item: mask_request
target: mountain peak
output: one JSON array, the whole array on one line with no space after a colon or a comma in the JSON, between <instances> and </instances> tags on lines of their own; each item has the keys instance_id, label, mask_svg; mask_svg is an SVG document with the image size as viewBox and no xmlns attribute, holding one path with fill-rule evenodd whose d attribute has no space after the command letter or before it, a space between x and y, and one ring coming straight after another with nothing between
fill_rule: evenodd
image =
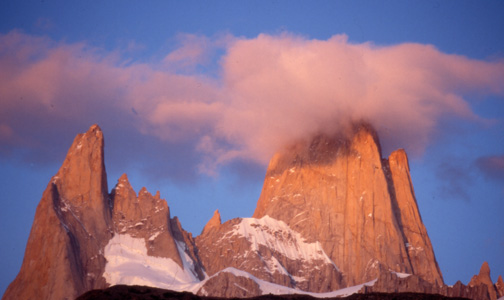
<instances>
[{"instance_id":1,"label":"mountain peak","mask_svg":"<svg viewBox=\"0 0 504 300\"><path fill-rule=\"evenodd\" d=\"M494 300L497 299L497 292L498 292L491 279L490 274L490 268L488 262L484 261L480 269L479 274L473 276L468 284L470 286L475 287L473 286L485 285L487 286L489 295L490 295L490 299Z\"/></svg>"},{"instance_id":2,"label":"mountain peak","mask_svg":"<svg viewBox=\"0 0 504 300\"><path fill-rule=\"evenodd\" d=\"M129 184L129 180L128 177L126 173L123 173L118 180L118 181L122 183L124 182L128 182Z\"/></svg>"},{"instance_id":3,"label":"mountain peak","mask_svg":"<svg viewBox=\"0 0 504 300\"><path fill-rule=\"evenodd\" d=\"M217 208L214 213L212 217L207 223L203 229L201 233L203 236L203 234L208 232L212 229L214 228L218 228L221 224L221 216L219 211Z\"/></svg>"},{"instance_id":4,"label":"mountain peak","mask_svg":"<svg viewBox=\"0 0 504 300\"><path fill-rule=\"evenodd\" d=\"M484 261L482 265L479 272L479 276L486 276L490 277L490 268L488 262Z\"/></svg>"},{"instance_id":5,"label":"mountain peak","mask_svg":"<svg viewBox=\"0 0 504 300\"><path fill-rule=\"evenodd\" d=\"M370 125L364 122L360 122L353 125L350 129L337 132L331 134L325 133L314 134L310 138L298 140L276 153L270 161L267 172L267 176L272 176L280 174L286 170L295 167L300 167L308 165L317 166L327 166L332 164L338 156L345 156L350 154L356 150L359 151L369 146L373 152L377 150L378 157L381 157L381 148L376 130Z\"/></svg>"},{"instance_id":6,"label":"mountain peak","mask_svg":"<svg viewBox=\"0 0 504 300\"><path fill-rule=\"evenodd\" d=\"M99 125L97 124L93 124L93 126L92 124L88 130L88 132L102 132L102 131Z\"/></svg>"},{"instance_id":7,"label":"mountain peak","mask_svg":"<svg viewBox=\"0 0 504 300\"><path fill-rule=\"evenodd\" d=\"M69 149L62 165L47 187L38 206L25 253L24 263L20 272L4 295L4 299L29 299L33 298L56 299L72 299L86 290L105 287L105 280L101 277L86 276L82 274L102 274L106 263L101 251L111 236L111 209L108 192L106 171L104 161L104 136L98 125L92 125L88 131L77 135ZM37 287L34 289L26 289L32 285Z\"/></svg>"},{"instance_id":8,"label":"mountain peak","mask_svg":"<svg viewBox=\"0 0 504 300\"><path fill-rule=\"evenodd\" d=\"M495 284L495 288L497 292L499 298L500 297L504 297L504 282L502 276L503 275L499 275L497 282Z\"/></svg>"},{"instance_id":9,"label":"mountain peak","mask_svg":"<svg viewBox=\"0 0 504 300\"><path fill-rule=\"evenodd\" d=\"M369 124L360 123L338 134L319 134L293 144L272 157L253 218L235 218L222 223L220 212L216 210L197 238L183 229L177 217L171 218L169 206L157 190L154 197L144 186L137 194L133 189L126 174L122 174L108 195L103 151L104 145L103 134L98 125L91 126L87 132L77 135L60 170L50 181L37 210L21 270L4 295L4 299L72 299L86 291L116 284L137 284L158 286L173 289L199 289L198 293L212 296L239 295L248 297L273 291L272 284L296 293L303 291L321 293L351 286L365 292L416 291L448 294L488 300L504 294L504 284L501 276L495 285L491 284L489 263L484 262L479 273L470 282L475 288L445 286L414 195L406 152L402 149L393 152L388 159L382 158L377 133ZM268 291L259 286L269 285Z\"/></svg>"},{"instance_id":10,"label":"mountain peak","mask_svg":"<svg viewBox=\"0 0 504 300\"><path fill-rule=\"evenodd\" d=\"M348 285L359 284L376 278L381 266L396 272L415 274L432 283L442 284L443 280L435 259L430 241L421 219L411 185L406 155L404 150L397 150L392 156L395 183L392 174L387 170L388 162L381 157L381 148L376 131L367 123L358 123L345 133L332 135L320 134L311 139L296 143L275 155L270 162L261 194L253 218L260 218L266 215L286 223L294 230L299 232L309 241L320 241L324 250L344 274ZM401 220L401 214L414 216L412 221ZM401 224L406 224L407 230L403 228Z\"/></svg>"}]
</instances>

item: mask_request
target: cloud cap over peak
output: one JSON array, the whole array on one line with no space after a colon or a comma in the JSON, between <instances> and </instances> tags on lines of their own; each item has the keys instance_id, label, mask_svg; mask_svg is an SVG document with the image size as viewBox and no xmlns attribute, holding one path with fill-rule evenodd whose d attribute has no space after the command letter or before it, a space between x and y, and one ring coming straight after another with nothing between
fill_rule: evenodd
<instances>
[{"instance_id":1,"label":"cloud cap over peak","mask_svg":"<svg viewBox=\"0 0 504 300\"><path fill-rule=\"evenodd\" d=\"M477 95L504 95L504 62L475 60L463 56L443 53L430 45L408 43L381 47L372 43L350 43L346 35L336 35L326 40L317 40L285 33L277 35L262 34L250 39L229 36L209 37L189 35L180 36L180 47L165 55L159 63L123 63L117 53L108 53L84 44L64 44L14 31L0 36L0 126L0 137L4 153L18 144L29 145L43 144L48 133L56 129L78 131L60 125L71 122L84 127L94 123L122 132L127 127L139 134L152 137L167 145L178 144L179 158L190 152L187 163L204 172L213 173L222 165L238 159L265 165L273 154L285 144L318 133L334 133L357 120L364 120L376 127L386 151L404 146L410 153L421 154L445 117L456 117L475 121L481 118L471 110L470 97ZM201 71L210 59L217 60L219 71L207 73ZM20 116L31 122L19 122Z\"/></svg>"}]
</instances>

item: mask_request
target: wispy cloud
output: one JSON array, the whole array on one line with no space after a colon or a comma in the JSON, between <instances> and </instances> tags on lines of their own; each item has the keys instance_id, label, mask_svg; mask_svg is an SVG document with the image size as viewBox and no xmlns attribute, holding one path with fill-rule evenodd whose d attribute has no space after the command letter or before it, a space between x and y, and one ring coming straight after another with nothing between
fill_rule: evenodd
<instances>
[{"instance_id":1,"label":"wispy cloud","mask_svg":"<svg viewBox=\"0 0 504 300\"><path fill-rule=\"evenodd\" d=\"M0 136L3 153L17 146L49 152L53 144L59 142L55 135L69 136L83 130L92 123L98 123L112 131L105 134L130 130L137 134L153 137L168 148L178 144L179 157L189 156L187 163L203 172L213 173L222 165L239 159L265 165L273 153L287 143L321 132L336 132L356 120L365 119L377 128L386 149L405 146L409 152L420 154L427 145L441 118L451 116L473 120L480 119L471 110L465 97L474 93L504 95L504 63L474 60L462 56L445 54L430 45L412 44L380 46L369 43L357 44L349 42L345 35L338 35L326 40L313 40L289 34L263 35L250 39L228 36L212 37L180 35L180 46L157 63L131 63L117 53L107 53L84 43L68 44L13 31L0 37ZM205 74L199 67L208 64L218 54L219 76Z\"/></svg>"},{"instance_id":2,"label":"wispy cloud","mask_svg":"<svg viewBox=\"0 0 504 300\"><path fill-rule=\"evenodd\" d=\"M446 199L450 199L463 200L467 202L471 201L471 197L468 191L472 185L474 178L471 167L466 166L461 160L457 160L453 161L445 161L439 165L436 171L436 175L439 180L439 194Z\"/></svg>"},{"instance_id":3,"label":"wispy cloud","mask_svg":"<svg viewBox=\"0 0 504 300\"><path fill-rule=\"evenodd\" d=\"M491 156L485 156L481 157L476 160L476 164L480 171L488 178L500 181L504 181L504 155L495 155Z\"/></svg>"}]
</instances>

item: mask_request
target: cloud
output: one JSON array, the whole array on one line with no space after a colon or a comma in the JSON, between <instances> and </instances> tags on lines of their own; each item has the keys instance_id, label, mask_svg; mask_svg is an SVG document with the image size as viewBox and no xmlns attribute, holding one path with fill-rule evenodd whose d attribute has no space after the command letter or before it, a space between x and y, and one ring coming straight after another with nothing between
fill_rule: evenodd
<instances>
[{"instance_id":1,"label":"cloud","mask_svg":"<svg viewBox=\"0 0 504 300\"><path fill-rule=\"evenodd\" d=\"M480 171L488 178L500 181L504 181L504 155L496 155L492 156L485 156L481 157L476 160L476 164Z\"/></svg>"},{"instance_id":2,"label":"cloud","mask_svg":"<svg viewBox=\"0 0 504 300\"><path fill-rule=\"evenodd\" d=\"M447 160L437 166L436 175L440 181L439 191L442 197L446 199L455 199L462 200L469 202L471 199L469 192L471 186L474 180L470 167L466 166L462 160L455 160L455 162Z\"/></svg>"},{"instance_id":3,"label":"cloud","mask_svg":"<svg viewBox=\"0 0 504 300\"><path fill-rule=\"evenodd\" d=\"M225 114L218 125L219 134L239 145L244 155L251 156L262 162L271 156L272 151L290 140L322 131L331 132L349 122L362 119L368 120L377 128L387 149L404 146L411 152L422 153L436 127L439 119L450 115L473 120L477 119L464 98L464 93L484 92L503 94L504 64L476 61L460 56L443 54L430 45L409 44L381 47L371 43L351 44L344 35L335 36L326 41L312 40L290 35L271 36L261 35L254 39L239 40L229 48L223 64L226 93L229 97L229 113Z\"/></svg>"},{"instance_id":4,"label":"cloud","mask_svg":"<svg viewBox=\"0 0 504 300\"><path fill-rule=\"evenodd\" d=\"M174 69L186 69L193 70L197 64L207 64L210 58L209 53L211 42L208 37L191 34L182 34L178 36L178 38L180 44L178 48L165 56L162 62L169 66L173 65Z\"/></svg>"},{"instance_id":5,"label":"cloud","mask_svg":"<svg viewBox=\"0 0 504 300\"><path fill-rule=\"evenodd\" d=\"M0 118L2 127L0 150L3 154L15 155L31 162L59 162L76 133L84 131L93 123L98 123L105 131L107 137L120 133L125 139L111 151L123 158L123 151L131 155L122 163L127 163L136 157L147 165L147 153L154 150L141 147L130 147L128 139L135 138L139 142L137 133L153 137L164 142L164 153L179 158L185 156L189 162L195 158L188 154L194 147L194 133L207 125L206 119L212 119L209 113L197 116L194 107L203 106L214 93L215 88L209 85L209 79L166 72L145 64L123 64L116 53L106 53L83 43L72 44L58 43L47 38L35 37L16 31L0 36ZM173 109L167 116L172 119L160 120L157 115L169 108ZM160 147L152 139L148 139L152 147ZM185 149L174 147L174 143L184 145ZM180 167L172 168L179 175ZM180 152L174 154L170 146ZM145 149L144 153L134 152ZM167 173L171 170L168 166Z\"/></svg>"},{"instance_id":6,"label":"cloud","mask_svg":"<svg viewBox=\"0 0 504 300\"><path fill-rule=\"evenodd\" d=\"M250 39L223 35L216 37L179 35L179 47L164 56L160 62L136 63L121 57L121 51L107 53L84 43L68 44L15 31L0 36L0 107L2 152L7 153L16 147L31 149L32 153L47 153L39 159L48 159L56 146L94 123L98 123L111 134L130 132L132 137L144 135L178 159L177 170L186 162L195 171L215 173L220 167L240 160L265 165L273 153L288 143L321 132L334 133L356 120L367 120L377 128L386 151L402 146L412 153L421 154L435 133L442 118L455 117L475 121L480 119L471 109L467 98L473 95L504 94L504 63L474 60L461 56L442 53L433 46L409 43L382 47L371 43L350 43L345 35L337 35L327 40L314 40L289 34L263 35ZM219 71L208 70L217 62ZM140 151L138 147L128 147L127 151ZM139 158L140 154L131 152L131 157Z\"/></svg>"}]
</instances>

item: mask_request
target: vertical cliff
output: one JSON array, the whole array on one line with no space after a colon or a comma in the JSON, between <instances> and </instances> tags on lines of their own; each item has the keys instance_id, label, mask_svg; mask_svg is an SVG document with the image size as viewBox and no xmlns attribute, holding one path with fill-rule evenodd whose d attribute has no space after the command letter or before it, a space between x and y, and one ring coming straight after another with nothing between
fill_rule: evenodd
<instances>
[{"instance_id":1,"label":"vertical cliff","mask_svg":"<svg viewBox=\"0 0 504 300\"><path fill-rule=\"evenodd\" d=\"M370 126L361 124L355 127L350 135L331 136L320 135L308 141L302 141L275 155L272 159L267 171L264 186L253 217L260 218L266 215L285 222L293 229L301 233L306 239L319 241L328 255L341 270L347 285L362 283L376 278L381 269L420 275L423 279L433 283L443 284L443 280L433 253L432 247L421 219L413 192L405 153L400 151L392 154L390 161L382 160L380 146L376 132Z\"/></svg>"},{"instance_id":2,"label":"vertical cliff","mask_svg":"<svg viewBox=\"0 0 504 300\"><path fill-rule=\"evenodd\" d=\"M77 135L67 154L62 166L48 185L37 208L34 221L27 245L21 270L16 278L9 286L4 295L3 299L73 299L87 290L107 287L102 275L106 262L103 256L103 249L112 235L110 205L104 161L104 144L103 133L97 125L93 125L86 133Z\"/></svg>"}]
</instances>

